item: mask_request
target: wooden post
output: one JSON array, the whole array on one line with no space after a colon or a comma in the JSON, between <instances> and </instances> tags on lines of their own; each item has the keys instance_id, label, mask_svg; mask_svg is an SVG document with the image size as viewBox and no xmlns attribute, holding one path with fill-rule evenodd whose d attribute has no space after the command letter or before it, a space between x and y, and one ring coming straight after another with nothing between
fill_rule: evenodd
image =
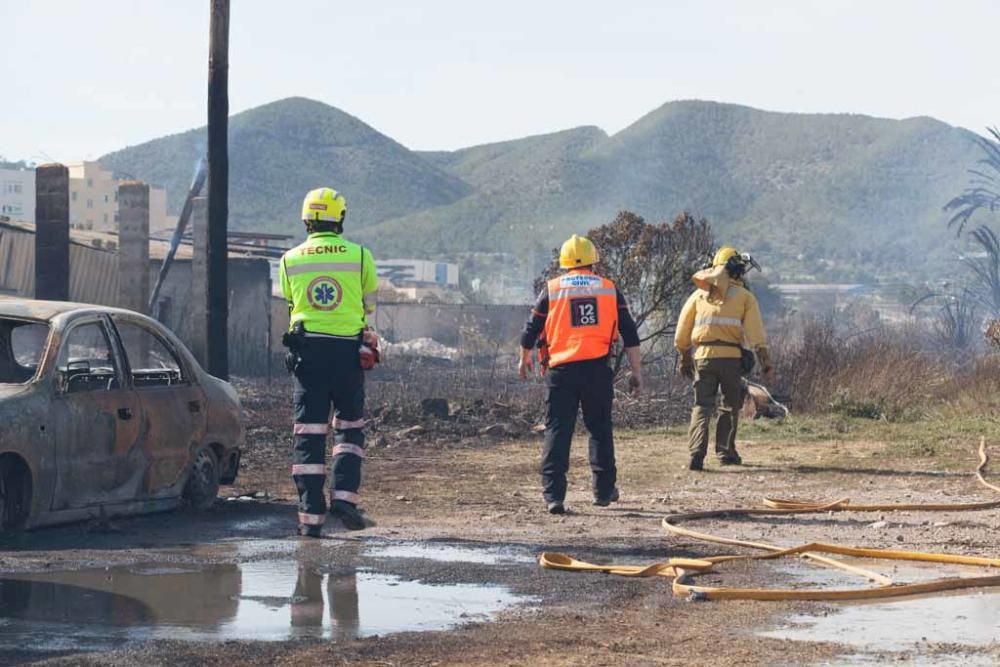
<instances>
[{"instance_id":1,"label":"wooden post","mask_svg":"<svg viewBox=\"0 0 1000 667\"><path fill-rule=\"evenodd\" d=\"M140 181L128 181L121 184L118 191L119 219L118 240L119 306L128 309L143 313L147 312L150 279L149 234L149 185Z\"/></svg>"},{"instance_id":2,"label":"wooden post","mask_svg":"<svg viewBox=\"0 0 1000 667\"><path fill-rule=\"evenodd\" d=\"M190 216L193 252L192 267L192 300L189 310L191 318L191 350L200 364L207 368L207 334L208 312L207 286L208 282L208 201L207 197L195 197L192 201Z\"/></svg>"},{"instance_id":3,"label":"wooden post","mask_svg":"<svg viewBox=\"0 0 1000 667\"><path fill-rule=\"evenodd\" d=\"M69 301L69 178L67 166L59 164L48 164L36 167L36 224L35 247L35 299Z\"/></svg>"},{"instance_id":4,"label":"wooden post","mask_svg":"<svg viewBox=\"0 0 1000 667\"><path fill-rule=\"evenodd\" d=\"M227 235L228 197L228 48L230 9L230 0L211 0L209 73L208 86L208 187L209 191L207 260L208 266L207 371L218 377L228 380L228 297L227 264L228 241Z\"/></svg>"}]
</instances>

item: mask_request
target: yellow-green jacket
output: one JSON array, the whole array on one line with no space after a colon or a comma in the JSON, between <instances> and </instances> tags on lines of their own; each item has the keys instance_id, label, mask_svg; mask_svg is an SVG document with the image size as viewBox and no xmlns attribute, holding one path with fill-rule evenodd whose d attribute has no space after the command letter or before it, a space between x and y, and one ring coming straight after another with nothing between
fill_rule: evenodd
<instances>
[{"instance_id":1,"label":"yellow-green jacket","mask_svg":"<svg viewBox=\"0 0 1000 667\"><path fill-rule=\"evenodd\" d=\"M719 342L743 345L757 352L768 345L757 299L740 281L731 279L723 266L700 271L693 276L693 281L698 288L688 299L679 316L675 333L675 347L683 354L696 345L695 359L726 358L740 358L740 349L734 346L704 345L709 342Z\"/></svg>"},{"instance_id":2,"label":"yellow-green jacket","mask_svg":"<svg viewBox=\"0 0 1000 667\"><path fill-rule=\"evenodd\" d=\"M374 312L377 287L376 265L369 250L358 244L350 242L331 232L312 233L302 244L284 253L280 266L280 279L282 292L289 305L290 327L301 321L307 332L346 337L358 335L366 326L368 316Z\"/></svg>"}]
</instances>

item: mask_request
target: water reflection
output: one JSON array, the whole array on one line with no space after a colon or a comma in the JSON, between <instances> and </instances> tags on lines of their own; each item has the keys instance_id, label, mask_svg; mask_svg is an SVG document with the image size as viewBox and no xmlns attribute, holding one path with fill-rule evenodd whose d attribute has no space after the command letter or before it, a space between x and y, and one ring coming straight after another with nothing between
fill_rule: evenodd
<instances>
[{"instance_id":1,"label":"water reflection","mask_svg":"<svg viewBox=\"0 0 1000 667\"><path fill-rule=\"evenodd\" d=\"M338 564L326 563L315 550L290 558L235 564L195 565L153 564L53 573L14 574L0 580L0 649L62 650L66 649L99 650L136 640L169 639L216 641L239 639L278 640L302 637L325 638L337 641L402 631L446 629L468 620L488 620L494 613L526 600L499 586L462 584L432 585L366 569L355 569L356 554L338 552Z\"/></svg>"},{"instance_id":2,"label":"water reflection","mask_svg":"<svg viewBox=\"0 0 1000 667\"><path fill-rule=\"evenodd\" d=\"M242 585L242 572L236 564L224 564L192 569L172 567L142 566L39 574L17 575L0 581L0 617L56 622L129 626L149 623L164 625L185 624L210 626L226 622L236 616Z\"/></svg>"},{"instance_id":3,"label":"water reflection","mask_svg":"<svg viewBox=\"0 0 1000 667\"><path fill-rule=\"evenodd\" d=\"M357 572L322 574L300 563L294 591L291 599L290 610L291 627L295 629L317 629L325 627L325 619L329 619L330 637L337 640L353 639L360 636L360 623ZM306 634L313 635L317 632L293 632L297 635ZM326 602L324 602L324 583L326 592Z\"/></svg>"},{"instance_id":4,"label":"water reflection","mask_svg":"<svg viewBox=\"0 0 1000 667\"><path fill-rule=\"evenodd\" d=\"M1000 636L1000 594L988 592L927 596L890 601L838 605L835 612L826 616L796 615L790 618L790 625L780 629L759 633L763 636L802 641L836 642L869 650L886 651L911 650L928 642L972 646L984 646L994 644Z\"/></svg>"}]
</instances>

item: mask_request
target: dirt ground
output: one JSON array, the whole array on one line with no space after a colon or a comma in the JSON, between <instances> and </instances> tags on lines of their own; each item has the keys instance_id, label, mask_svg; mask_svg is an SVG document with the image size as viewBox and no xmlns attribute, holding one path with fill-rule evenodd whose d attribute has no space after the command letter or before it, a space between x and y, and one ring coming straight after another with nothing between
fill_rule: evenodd
<instances>
[{"instance_id":1,"label":"dirt ground","mask_svg":"<svg viewBox=\"0 0 1000 667\"><path fill-rule=\"evenodd\" d=\"M382 424L374 435L364 471L363 506L378 525L359 533L336 532L301 549L298 558L320 565L340 562L359 544L419 542L512 547L534 556L543 551L564 552L592 562L648 563L671 556L693 557L735 553L740 550L665 535L659 519L671 512L757 506L765 494L820 500L849 497L856 502L955 502L992 499L971 477L979 435L1000 435L995 419L954 422L944 419L897 425L831 417L793 418L784 423L757 421L742 430L743 467L721 468L711 459L704 474L688 473L682 426L617 433L621 502L608 508L591 507L585 436L576 437L565 517L545 513L536 472L542 438L529 432L517 437L452 432L428 419L423 430ZM608 576L544 571L529 562L458 569L419 560L398 567L425 581L486 581L532 597L532 603L503 612L493 622L474 622L450 631L401 633L335 642L315 640L206 643L157 640L96 654L0 652L0 664L45 659L47 664L196 665L270 664L471 665L791 665L875 661L1000 661L1000 645L969 646L933 641L900 652L861 651L831 642L796 641L760 636L759 632L784 626L791 614L826 615L832 607L818 603L756 602L692 602L672 596L668 579L625 579ZM7 538L0 547L1 573L62 570L148 561L211 562L254 559L256 554L213 551L214 544L231 537L263 541L290 538L295 528L294 488L289 478L290 421L285 397L247 399L248 439L241 477L224 495L256 496L255 500L223 501L205 515L184 512L114 521L112 526L71 526ZM699 530L791 546L814 541L996 556L1000 515L992 511L967 513L836 514L701 522ZM738 565L700 579L699 583L735 585L788 585L775 564Z\"/></svg>"}]
</instances>

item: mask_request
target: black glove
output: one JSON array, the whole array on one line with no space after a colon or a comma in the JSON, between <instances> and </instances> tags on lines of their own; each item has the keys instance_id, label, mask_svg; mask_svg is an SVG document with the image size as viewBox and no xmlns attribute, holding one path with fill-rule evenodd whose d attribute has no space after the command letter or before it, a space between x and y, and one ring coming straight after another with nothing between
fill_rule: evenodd
<instances>
[{"instance_id":1,"label":"black glove","mask_svg":"<svg viewBox=\"0 0 1000 667\"><path fill-rule=\"evenodd\" d=\"M679 373L683 377L689 380L693 380L695 375L694 362L690 351L681 353Z\"/></svg>"},{"instance_id":2,"label":"black glove","mask_svg":"<svg viewBox=\"0 0 1000 667\"><path fill-rule=\"evenodd\" d=\"M288 352L285 356L285 367L289 373L294 373L295 370L298 364L299 359L298 355L292 352Z\"/></svg>"}]
</instances>

